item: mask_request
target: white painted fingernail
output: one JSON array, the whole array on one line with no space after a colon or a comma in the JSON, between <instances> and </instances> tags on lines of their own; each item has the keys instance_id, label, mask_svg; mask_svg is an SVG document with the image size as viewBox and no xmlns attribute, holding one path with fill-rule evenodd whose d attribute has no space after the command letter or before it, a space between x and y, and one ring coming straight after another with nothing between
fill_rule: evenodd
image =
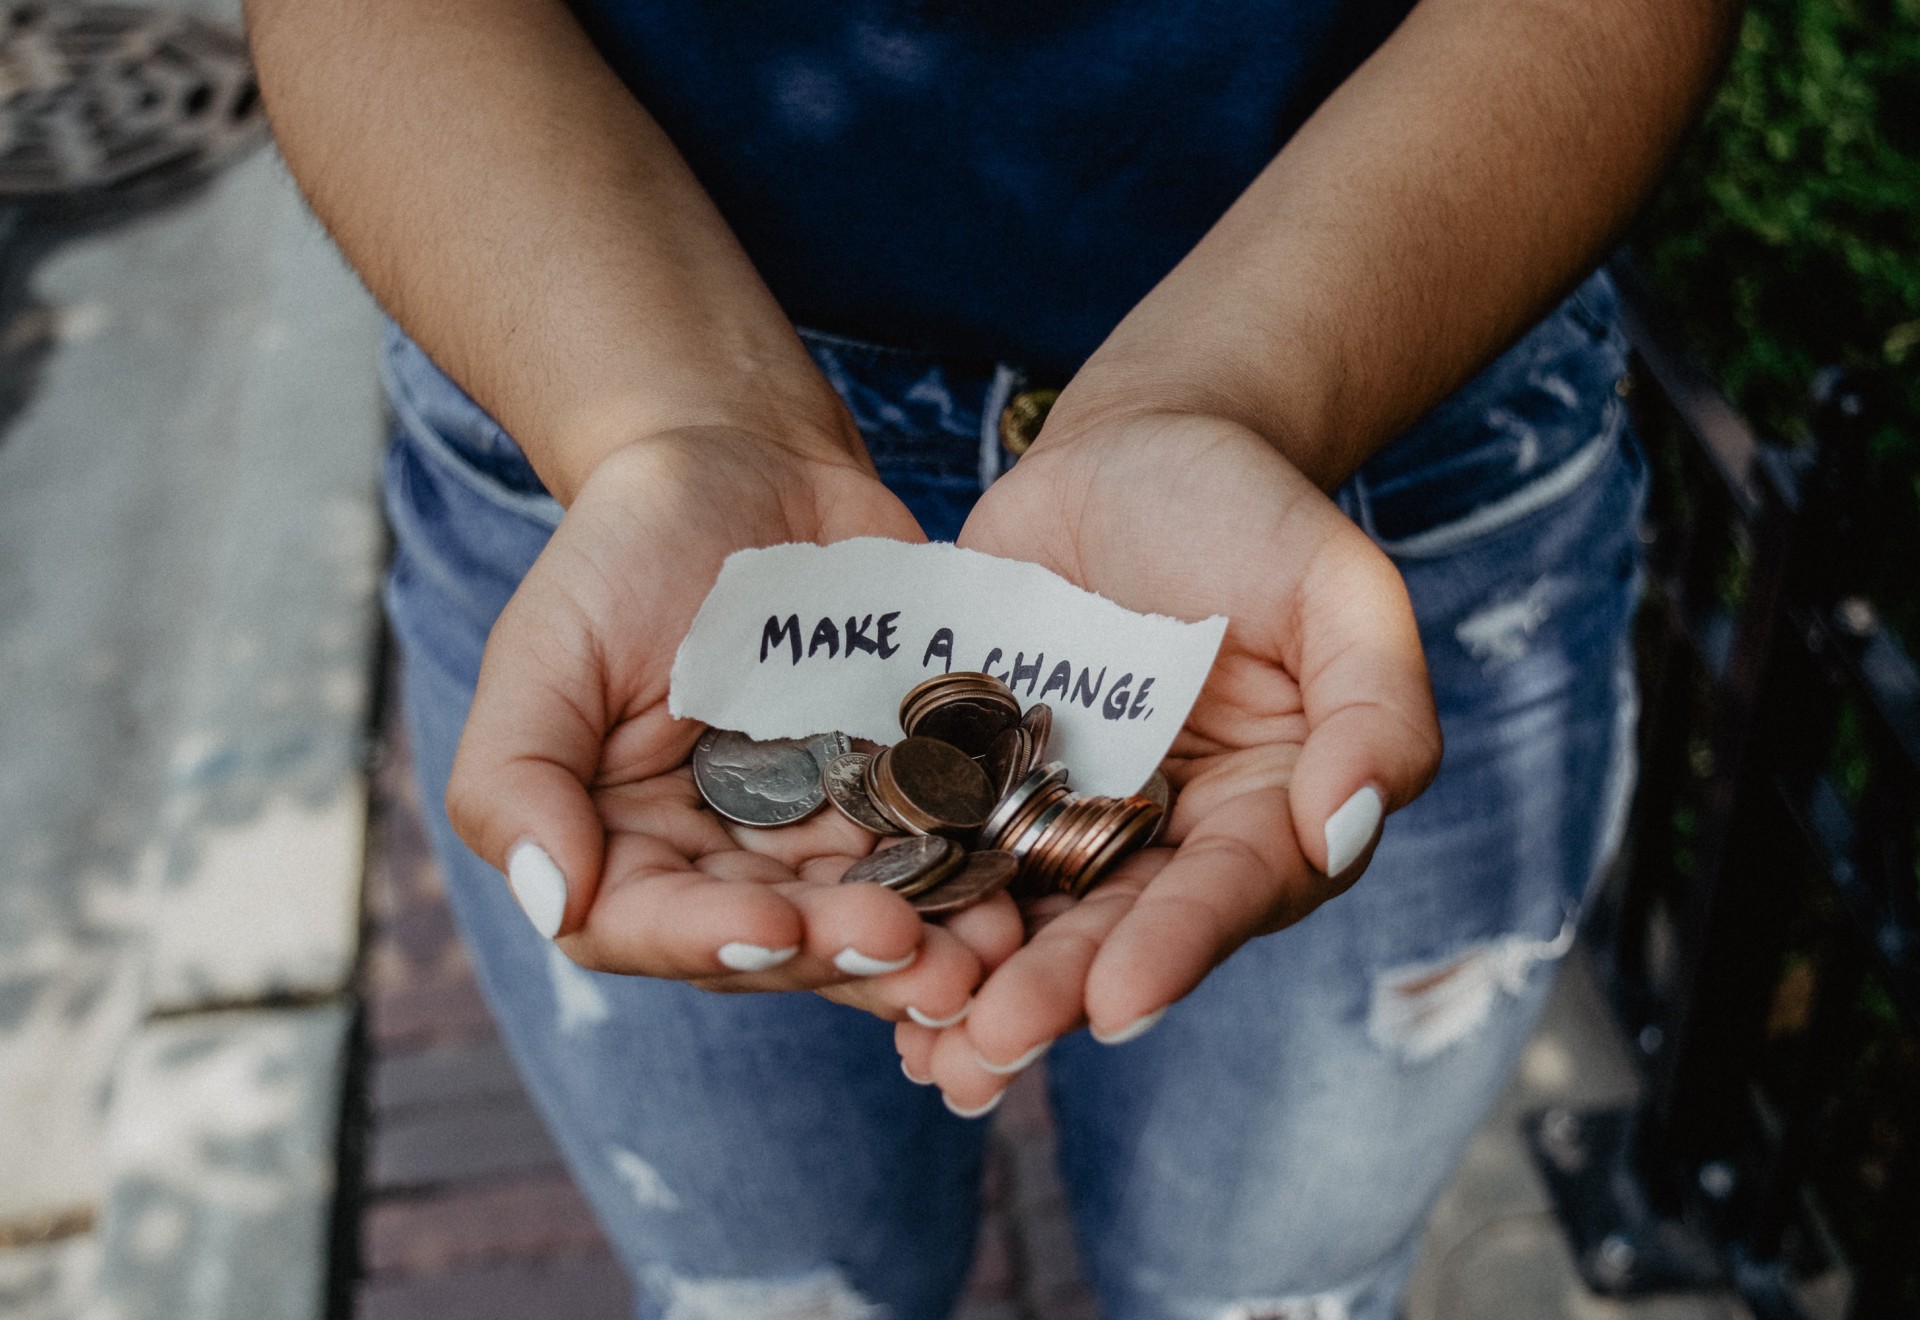
<instances>
[{"instance_id":1,"label":"white painted fingernail","mask_svg":"<svg viewBox=\"0 0 1920 1320\"><path fill-rule=\"evenodd\" d=\"M853 948L849 947L836 954L833 960L835 966L848 975L865 977L880 975L900 970L912 964L919 950L913 950L900 959L888 961L868 956Z\"/></svg>"},{"instance_id":2,"label":"white painted fingernail","mask_svg":"<svg viewBox=\"0 0 1920 1320\"><path fill-rule=\"evenodd\" d=\"M1051 1046L1053 1040L1046 1040L1037 1045L1012 1062L1005 1064L995 1064L976 1054L976 1058L981 1067L992 1073L999 1075L1011 1075L1022 1071L1040 1058Z\"/></svg>"},{"instance_id":3,"label":"white painted fingernail","mask_svg":"<svg viewBox=\"0 0 1920 1320\"><path fill-rule=\"evenodd\" d=\"M1158 1024L1165 1015L1168 1008L1164 1007L1142 1016L1130 1024L1112 1033L1104 1034L1096 1030L1090 1030L1093 1039L1099 1043L1110 1046L1124 1044L1144 1034Z\"/></svg>"},{"instance_id":4,"label":"white painted fingernail","mask_svg":"<svg viewBox=\"0 0 1920 1320\"><path fill-rule=\"evenodd\" d=\"M969 998L958 1011L946 1018L935 1018L922 1012L914 1007L908 1005L906 1012L913 1021L925 1027L936 1029L946 1028L957 1024L966 1018L970 1012L973 1001Z\"/></svg>"},{"instance_id":5,"label":"white painted fingernail","mask_svg":"<svg viewBox=\"0 0 1920 1320\"><path fill-rule=\"evenodd\" d=\"M943 1093L943 1102L952 1113L962 1118L969 1119L981 1117L989 1113L999 1106L1005 1094L1004 1089L982 1105L969 1109L958 1106L947 1096Z\"/></svg>"},{"instance_id":6,"label":"white painted fingernail","mask_svg":"<svg viewBox=\"0 0 1920 1320\"><path fill-rule=\"evenodd\" d=\"M1336 877L1347 870L1359 857L1373 839L1383 819L1383 803L1379 794L1370 784L1358 790L1329 817L1324 828L1327 848L1327 875Z\"/></svg>"},{"instance_id":7,"label":"white painted fingernail","mask_svg":"<svg viewBox=\"0 0 1920 1320\"><path fill-rule=\"evenodd\" d=\"M910 1071L904 1058L900 1062L901 1069L906 1078L917 1085L923 1086L932 1085L932 1079L917 1076Z\"/></svg>"},{"instance_id":8,"label":"white painted fingernail","mask_svg":"<svg viewBox=\"0 0 1920 1320\"><path fill-rule=\"evenodd\" d=\"M785 963L797 954L799 945L773 949L744 942L730 942L717 949L717 957L722 964L732 970L743 972L755 972L767 970Z\"/></svg>"},{"instance_id":9,"label":"white painted fingernail","mask_svg":"<svg viewBox=\"0 0 1920 1320\"><path fill-rule=\"evenodd\" d=\"M563 920L567 899L567 888L564 875L546 851L530 839L522 839L508 853L506 873L510 888L532 924L543 938L552 939L557 933Z\"/></svg>"}]
</instances>

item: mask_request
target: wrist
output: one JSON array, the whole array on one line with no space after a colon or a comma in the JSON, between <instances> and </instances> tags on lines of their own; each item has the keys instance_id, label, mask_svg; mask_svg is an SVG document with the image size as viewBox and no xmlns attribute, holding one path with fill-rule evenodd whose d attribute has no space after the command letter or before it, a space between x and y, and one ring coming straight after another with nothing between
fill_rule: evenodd
<instances>
[{"instance_id":1,"label":"wrist","mask_svg":"<svg viewBox=\"0 0 1920 1320\"><path fill-rule=\"evenodd\" d=\"M645 462L645 454L673 455L674 463L699 462L704 455L719 464L752 461L775 468L787 462L823 464L871 470L861 437L836 397L830 407L819 406L773 417L765 409L647 410L609 419L601 424L576 427L549 443L542 454L529 450L529 458L546 487L562 505L569 505L596 472L617 458L626 463Z\"/></svg>"}]
</instances>

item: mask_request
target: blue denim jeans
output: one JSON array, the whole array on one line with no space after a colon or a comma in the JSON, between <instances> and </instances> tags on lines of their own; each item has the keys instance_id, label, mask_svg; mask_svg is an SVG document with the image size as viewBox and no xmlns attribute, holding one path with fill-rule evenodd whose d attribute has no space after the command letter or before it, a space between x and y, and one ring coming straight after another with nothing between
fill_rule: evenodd
<instances>
[{"instance_id":1,"label":"blue denim jeans","mask_svg":"<svg viewBox=\"0 0 1920 1320\"><path fill-rule=\"evenodd\" d=\"M1423 1219L1519 1056L1590 882L1617 839L1632 775L1634 694L1627 639L1638 583L1636 524L1646 477L1615 386L1625 367L1607 283L1598 276L1478 378L1370 462L1337 495L1344 510L1395 558L1419 618L1446 741L1445 762L1428 793L1391 818L1366 878L1293 928L1246 944L1146 1036L1113 1048L1076 1033L1053 1048L1047 1068L1079 1244L1108 1320L1222 1320L1266 1316L1388 1320L1411 1268ZM405 692L423 802L482 986L539 1107L638 1286L640 1315L678 1320L933 1320L949 1313L969 1264L987 1122L960 1120L899 1072L888 1024L806 994L714 995L669 982L585 972L534 933L497 873L466 851L438 811L489 627L561 515L509 438L396 330L385 355L398 424L386 475L397 548L386 600L405 653ZM1005 462L992 432L1017 372L809 336L814 357L849 405L883 474L937 538L953 536L973 499Z\"/></svg>"}]
</instances>

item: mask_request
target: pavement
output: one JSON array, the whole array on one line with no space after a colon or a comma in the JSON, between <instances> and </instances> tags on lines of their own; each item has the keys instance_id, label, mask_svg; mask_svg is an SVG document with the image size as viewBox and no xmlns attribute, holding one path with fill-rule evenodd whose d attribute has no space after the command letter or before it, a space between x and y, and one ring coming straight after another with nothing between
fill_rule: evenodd
<instances>
[{"instance_id":1,"label":"pavement","mask_svg":"<svg viewBox=\"0 0 1920 1320\"><path fill-rule=\"evenodd\" d=\"M385 417L374 368L378 317L266 149L166 209L60 242L0 309L0 817L0 1320L317 1320L626 1314L626 1285L521 1095L474 990L421 839L391 712L382 710L376 584L385 546L375 487ZM1518 1138L1517 1114L1548 1103L1629 1095L1634 1073L1579 960L1574 960L1516 1077L1434 1214L1407 1320L1524 1316L1595 1320L1733 1320L1745 1312L1723 1297L1608 1304L1583 1292ZM1070 1320L1097 1315L1075 1260L1038 1073L1023 1078L997 1117L980 1251L961 1320ZM229 0L203 0L197 11L232 18Z\"/></svg>"},{"instance_id":2,"label":"pavement","mask_svg":"<svg viewBox=\"0 0 1920 1320\"><path fill-rule=\"evenodd\" d=\"M12 1320L72 1317L317 1317L326 1295L342 1079L353 1012L366 803L365 747L378 641L375 590L384 541L375 496L382 413L375 367L375 311L301 204L272 151L262 149L167 208L68 238L46 252L15 231L0 354L13 369L3 401L18 408L0 441L0 1104L0 1315ZM238 5L209 2L199 12L236 18Z\"/></svg>"}]
</instances>

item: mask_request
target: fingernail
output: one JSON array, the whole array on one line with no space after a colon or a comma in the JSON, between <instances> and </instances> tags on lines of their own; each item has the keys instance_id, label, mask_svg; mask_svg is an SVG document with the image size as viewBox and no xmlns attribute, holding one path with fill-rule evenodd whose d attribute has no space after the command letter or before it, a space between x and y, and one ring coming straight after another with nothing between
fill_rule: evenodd
<instances>
[{"instance_id":1,"label":"fingernail","mask_svg":"<svg viewBox=\"0 0 1920 1320\"><path fill-rule=\"evenodd\" d=\"M973 1002L970 997L958 1011L946 1018L935 1018L922 1012L914 1007L908 1005L906 1012L913 1021L925 1027L936 1029L946 1028L957 1024L966 1018L970 1012Z\"/></svg>"},{"instance_id":2,"label":"fingernail","mask_svg":"<svg viewBox=\"0 0 1920 1320\"><path fill-rule=\"evenodd\" d=\"M901 1069L906 1078L917 1085L923 1086L932 1085L932 1079L919 1077L912 1073L908 1067L904 1057L900 1062Z\"/></svg>"},{"instance_id":3,"label":"fingernail","mask_svg":"<svg viewBox=\"0 0 1920 1320\"><path fill-rule=\"evenodd\" d=\"M717 957L722 964L732 970L743 972L757 972L776 967L786 962L798 953L798 945L777 949L773 949L744 942L730 942L717 949Z\"/></svg>"},{"instance_id":4,"label":"fingernail","mask_svg":"<svg viewBox=\"0 0 1920 1320\"><path fill-rule=\"evenodd\" d=\"M567 888L563 874L546 851L529 838L516 843L510 850L507 859L507 879L511 890L534 927L543 938L552 939L557 933L563 920L567 899Z\"/></svg>"},{"instance_id":5,"label":"fingernail","mask_svg":"<svg viewBox=\"0 0 1920 1320\"><path fill-rule=\"evenodd\" d=\"M976 1059L983 1068L992 1073L999 1075L1008 1075L1021 1072L1045 1054L1052 1044L1052 1040L1046 1040L1037 1045L1012 1062L1005 1064L997 1064L987 1060L976 1052Z\"/></svg>"},{"instance_id":6,"label":"fingernail","mask_svg":"<svg viewBox=\"0 0 1920 1320\"><path fill-rule=\"evenodd\" d=\"M913 950L900 959L888 961L868 956L853 948L849 947L838 953L833 960L835 966L848 975L865 977L880 975L900 970L911 964L917 955L918 950Z\"/></svg>"},{"instance_id":7,"label":"fingernail","mask_svg":"<svg viewBox=\"0 0 1920 1320\"><path fill-rule=\"evenodd\" d=\"M982 1105L970 1109L957 1106L949 1096L942 1094L943 1102L950 1111L957 1116L967 1119L982 1117L998 1107L1005 1095L1004 1089Z\"/></svg>"},{"instance_id":8,"label":"fingernail","mask_svg":"<svg viewBox=\"0 0 1920 1320\"><path fill-rule=\"evenodd\" d=\"M1106 1034L1090 1029L1090 1033L1096 1042L1110 1046L1124 1044L1144 1034L1158 1024L1168 1009L1164 1006L1143 1016L1114 1032Z\"/></svg>"},{"instance_id":9,"label":"fingernail","mask_svg":"<svg viewBox=\"0 0 1920 1320\"><path fill-rule=\"evenodd\" d=\"M1339 876L1356 861L1372 840L1382 821L1383 803L1379 794L1370 784L1358 790L1329 817L1324 828L1327 847L1327 875Z\"/></svg>"}]
</instances>

